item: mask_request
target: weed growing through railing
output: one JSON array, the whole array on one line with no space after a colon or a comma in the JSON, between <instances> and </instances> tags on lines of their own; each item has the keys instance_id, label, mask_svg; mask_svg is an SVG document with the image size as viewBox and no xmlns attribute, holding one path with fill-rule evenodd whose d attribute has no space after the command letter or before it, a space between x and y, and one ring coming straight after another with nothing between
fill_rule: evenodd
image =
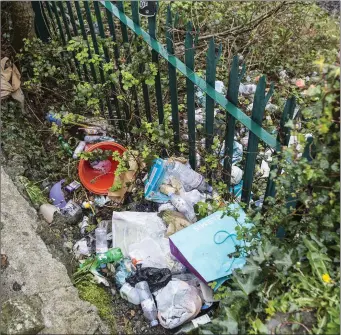
<instances>
[{"instance_id":1,"label":"weed growing through railing","mask_svg":"<svg viewBox=\"0 0 341 335\"><path fill-rule=\"evenodd\" d=\"M282 157L278 160L282 170L275 173L277 195L275 199L270 199L264 204L266 211L256 210L249 212L254 225L251 229L237 228L238 238L248 240L251 246L245 251L252 251L243 269L235 271L230 280L216 292L217 298L222 299L219 315L211 324L204 326L200 333L205 334L225 333L232 334L238 332L239 325L244 324L250 334L280 333L281 329L291 333L337 334L339 330L339 315L340 311L339 298L340 291L339 284L339 254L340 250L339 221L340 200L339 179L339 120L340 104L339 97L340 81L339 77L340 69L335 66L326 65L321 63L321 83L305 92L314 104L303 112L305 125L304 129L298 136L303 149L306 143L305 133L311 133L314 139L307 157L314 158L310 161L298 156L296 150L284 148ZM289 196L296 198L297 205L290 208ZM284 230L285 234L281 238L276 235ZM280 320L272 326L271 319ZM316 116L320 117L316 123Z\"/></svg>"}]
</instances>

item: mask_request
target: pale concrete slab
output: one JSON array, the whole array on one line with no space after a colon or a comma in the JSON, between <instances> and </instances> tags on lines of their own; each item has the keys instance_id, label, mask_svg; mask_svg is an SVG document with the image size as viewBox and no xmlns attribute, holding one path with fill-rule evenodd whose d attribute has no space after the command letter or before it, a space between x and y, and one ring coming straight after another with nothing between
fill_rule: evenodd
<instances>
[{"instance_id":1,"label":"pale concrete slab","mask_svg":"<svg viewBox=\"0 0 341 335\"><path fill-rule=\"evenodd\" d=\"M23 296L38 296L42 301L41 313L43 317L45 328L39 332L43 334L83 334L108 333L108 330L99 317L96 308L78 297L77 289L73 286L64 265L52 257L45 244L36 231L39 219L36 212L18 191L16 187L5 171L1 167L1 254L5 254L8 258L8 266L1 271L1 306L7 299Z\"/></svg>"}]
</instances>

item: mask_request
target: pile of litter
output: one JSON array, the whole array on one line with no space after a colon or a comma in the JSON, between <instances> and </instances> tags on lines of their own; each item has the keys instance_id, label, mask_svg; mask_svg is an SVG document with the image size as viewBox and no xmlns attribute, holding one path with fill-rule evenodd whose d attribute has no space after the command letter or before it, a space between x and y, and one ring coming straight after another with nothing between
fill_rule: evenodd
<instances>
[{"instance_id":1,"label":"pile of litter","mask_svg":"<svg viewBox=\"0 0 341 335\"><path fill-rule=\"evenodd\" d=\"M204 178L188 166L182 159L174 158L166 160L158 158L154 163L145 181L145 198L158 204L158 212L113 211L111 221L103 221L98 224L94 234L88 234L74 245L74 253L81 263L79 269L75 274L75 281L80 280L83 274L91 272L97 282L108 287L116 286L119 290L122 298L135 305L141 305L145 317L152 327L159 324L166 329L174 329L192 320L181 332L191 330L199 325L210 321L209 313L214 309L213 289L208 284L216 282L215 290L227 279L234 269L241 268L245 263L245 255L233 256L237 246L245 246L244 242L237 240L235 229L237 225L245 224L245 214L238 204L229 205L229 209L239 212L238 222L232 217L227 215L221 210L198 221L194 209L194 204L212 197L212 187L206 183ZM85 215L80 229L82 234L89 221Z\"/></svg>"},{"instance_id":2,"label":"pile of litter","mask_svg":"<svg viewBox=\"0 0 341 335\"><path fill-rule=\"evenodd\" d=\"M246 261L245 242L237 239L236 226L250 227L251 223L246 223L245 213L239 205L243 183L243 171L241 167L244 152L248 144L248 134L243 127L236 133L233 150L230 193L234 196L235 202L227 204L206 181L204 177L192 169L184 157L156 158L147 174L146 165L136 152L127 158L125 171L118 175L119 163L114 157L122 157L129 151L106 133L111 133L103 123L90 124L79 121L73 124L79 141L71 148L70 141L59 134L59 142L64 151L75 160L79 160L78 167L79 181L75 180L68 183L64 179L57 182L49 189L51 204L43 204L39 210L47 222L52 223L56 212L74 224L79 224L80 239L74 243L72 251L79 262L79 268L74 274L75 284L89 277L100 285L118 289L122 298L134 305L140 305L144 315L152 327L159 325L167 329L179 328L178 333L185 333L209 321L218 302L214 298L214 291L231 276L233 270L242 268ZM270 172L271 150L259 153L261 160L260 171L255 171L259 178L267 178ZM217 211L201 219L197 217L196 205L205 201L210 209L212 201L220 206ZM198 91L197 96L199 108L196 112L196 123L204 124L204 96ZM144 201L140 203L131 202L131 194L137 186L144 186ZM248 96L255 93L256 84L241 84L240 95ZM46 120L60 128L64 122L58 115L48 114ZM223 83L216 81L216 88L220 93L225 91ZM105 207L110 215L104 218L97 214ZM222 163L225 150L223 146L217 153ZM86 199L75 196L81 189L86 193ZM268 104L267 111L274 112L278 106ZM257 206L262 206L263 198L253 202ZM295 144L293 138L290 145Z\"/></svg>"},{"instance_id":3,"label":"pile of litter","mask_svg":"<svg viewBox=\"0 0 341 335\"><path fill-rule=\"evenodd\" d=\"M240 217L226 215L227 204L218 197L202 175L193 170L184 158L174 157L166 159L156 158L148 173L140 173L146 165L139 159L130 159L128 171L119 176L121 188L112 189L118 164L111 156L117 151L121 157L126 150L116 140L107 136L104 129L85 125L82 129L84 136L73 151L65 137L59 136L60 145L70 157L77 160L82 153L88 153L102 148L100 158L94 159L90 155L88 161L83 157L78 164L79 181L75 180L69 183L64 179L55 183L49 190L50 204L43 204L40 208L40 212L48 223L52 223L56 212L74 224L79 224L80 239L73 244L72 252L80 264L74 275L75 284L91 276L91 280L101 285L119 290L120 296L131 304L140 305L144 315L152 327L159 325L167 329L179 328L179 333L187 332L209 321L218 302L214 298L214 293L224 281L228 279L234 269L241 268L245 263L246 254L236 254L236 246L246 246L244 242L236 239L236 225L245 225L245 213L237 203L228 205L228 209L238 213ZM145 203L142 212L138 205L128 204L129 210L122 211L122 205L139 177L144 181L144 193ZM195 205L209 200L221 203L221 209L199 221L195 211ZM110 208L111 218L99 219L97 213L104 207ZM63 121L54 115L48 114L47 120L61 126ZM75 194L81 189L87 189L87 201L81 200ZM238 170L233 177L236 184L241 180L242 172ZM240 156L241 145L237 144Z\"/></svg>"}]
</instances>

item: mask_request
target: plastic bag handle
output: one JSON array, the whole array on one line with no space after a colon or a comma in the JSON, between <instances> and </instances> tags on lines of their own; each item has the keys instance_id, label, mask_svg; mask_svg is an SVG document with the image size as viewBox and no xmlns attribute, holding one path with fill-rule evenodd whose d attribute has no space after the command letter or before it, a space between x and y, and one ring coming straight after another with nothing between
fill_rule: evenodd
<instances>
[{"instance_id":1,"label":"plastic bag handle","mask_svg":"<svg viewBox=\"0 0 341 335\"><path fill-rule=\"evenodd\" d=\"M231 237L232 240L235 246L237 245L232 237L232 236L236 237L236 234L233 233L231 234L225 230L221 230L217 232L216 232L214 236L214 240L215 244L219 244L217 245L224 243L227 239ZM222 241L218 242L216 240L216 235L220 233L225 233L228 235ZM225 271L228 272L232 268L235 258L236 257L234 257L231 264L227 270Z\"/></svg>"}]
</instances>

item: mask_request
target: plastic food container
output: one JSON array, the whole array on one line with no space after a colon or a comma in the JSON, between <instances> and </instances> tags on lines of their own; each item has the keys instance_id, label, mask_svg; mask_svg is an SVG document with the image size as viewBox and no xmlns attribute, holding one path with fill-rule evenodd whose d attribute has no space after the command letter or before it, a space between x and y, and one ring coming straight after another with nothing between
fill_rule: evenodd
<instances>
[{"instance_id":1,"label":"plastic food container","mask_svg":"<svg viewBox=\"0 0 341 335\"><path fill-rule=\"evenodd\" d=\"M115 176L115 172L119 163L111 158L108 159L111 163L111 167L109 171L105 174L101 171L92 168L89 161L84 160L80 160L78 167L78 171L81 182L86 189L95 194L104 195L108 195L108 190L113 184ZM92 145L86 151L90 152L96 149L109 150L114 151L112 152L118 151L122 155L126 149L118 143L112 142L101 142L96 144Z\"/></svg>"}]
</instances>

